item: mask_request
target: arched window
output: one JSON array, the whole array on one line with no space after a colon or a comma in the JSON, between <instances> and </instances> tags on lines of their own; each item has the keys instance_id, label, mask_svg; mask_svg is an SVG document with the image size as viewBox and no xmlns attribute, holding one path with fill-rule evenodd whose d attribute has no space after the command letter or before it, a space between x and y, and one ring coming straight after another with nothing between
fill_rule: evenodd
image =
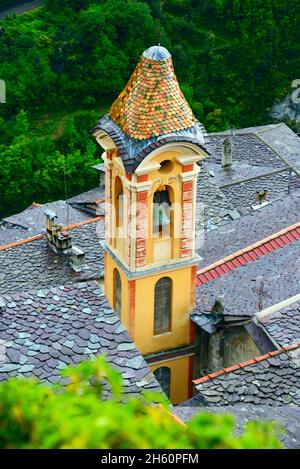
<instances>
[{"instance_id":1,"label":"arched window","mask_svg":"<svg viewBox=\"0 0 300 469\"><path fill-rule=\"evenodd\" d=\"M121 300L122 290L121 279L119 271L116 268L114 271L114 309L118 315L120 318L121 316Z\"/></svg>"},{"instance_id":2,"label":"arched window","mask_svg":"<svg viewBox=\"0 0 300 469\"><path fill-rule=\"evenodd\" d=\"M171 375L171 371L169 367L159 367L161 368L157 368L154 372L154 375L159 383L162 389L168 398L170 398L170 391Z\"/></svg>"},{"instance_id":3,"label":"arched window","mask_svg":"<svg viewBox=\"0 0 300 469\"><path fill-rule=\"evenodd\" d=\"M171 327L171 279L168 277L163 277L156 282L155 289L154 316L154 335L155 335L170 331Z\"/></svg>"},{"instance_id":4,"label":"arched window","mask_svg":"<svg viewBox=\"0 0 300 469\"><path fill-rule=\"evenodd\" d=\"M116 226L117 228L123 226L123 187L121 179L118 177L116 177L115 182L115 201L116 221Z\"/></svg>"},{"instance_id":5,"label":"arched window","mask_svg":"<svg viewBox=\"0 0 300 469\"><path fill-rule=\"evenodd\" d=\"M171 204L169 192L167 188L162 190L158 190L154 193L153 200L153 225L152 229L154 237L163 237L170 236L171 232Z\"/></svg>"}]
</instances>

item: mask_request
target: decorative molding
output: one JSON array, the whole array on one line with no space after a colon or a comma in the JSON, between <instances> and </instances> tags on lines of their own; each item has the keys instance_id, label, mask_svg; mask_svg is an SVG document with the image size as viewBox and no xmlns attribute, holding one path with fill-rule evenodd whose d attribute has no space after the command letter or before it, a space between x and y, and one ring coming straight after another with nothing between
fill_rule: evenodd
<instances>
[{"instance_id":1,"label":"decorative molding","mask_svg":"<svg viewBox=\"0 0 300 469\"><path fill-rule=\"evenodd\" d=\"M150 172L155 170L159 170L161 166L160 164L156 162L152 162L152 164L150 164L147 166L139 167L135 170L135 174L139 176L142 175L150 173ZM142 166L141 164L140 166Z\"/></svg>"},{"instance_id":2,"label":"decorative molding","mask_svg":"<svg viewBox=\"0 0 300 469\"><path fill-rule=\"evenodd\" d=\"M177 259L168 262L164 261L164 263L159 265L154 265L137 268L134 270L129 270L128 265L124 261L118 257L118 252L110 245L103 243L102 245L104 250L108 252L119 267L123 269L124 273L128 279L133 279L135 278L152 276L158 274L165 274L165 273L183 269L194 265L198 266L202 259L197 253L193 258Z\"/></svg>"},{"instance_id":3,"label":"decorative molding","mask_svg":"<svg viewBox=\"0 0 300 469\"><path fill-rule=\"evenodd\" d=\"M175 157L176 161L180 163L181 165L185 166L191 164L198 163L196 162L200 161L205 158L206 155L201 155L203 156L197 155L199 156L187 155L181 155L183 156L179 156Z\"/></svg>"},{"instance_id":4,"label":"decorative molding","mask_svg":"<svg viewBox=\"0 0 300 469\"><path fill-rule=\"evenodd\" d=\"M163 178L159 177L161 178L157 178L152 181L152 186L151 190L149 194L149 197L153 198L151 197L153 196L155 191L157 190L159 186L163 184ZM157 183L158 183L158 184L155 190L154 189L154 188Z\"/></svg>"},{"instance_id":5,"label":"decorative molding","mask_svg":"<svg viewBox=\"0 0 300 469\"><path fill-rule=\"evenodd\" d=\"M167 180L167 185L171 185L173 180L175 183L176 181L178 190L179 192L181 189L181 184L179 175L177 176L169 176Z\"/></svg>"},{"instance_id":6,"label":"decorative molding","mask_svg":"<svg viewBox=\"0 0 300 469\"><path fill-rule=\"evenodd\" d=\"M105 151L110 150L117 150L117 148L112 138L105 132L101 129L97 129L93 134L95 136L96 140L98 143Z\"/></svg>"},{"instance_id":7,"label":"decorative molding","mask_svg":"<svg viewBox=\"0 0 300 469\"><path fill-rule=\"evenodd\" d=\"M115 156L114 159L114 161L118 168L119 167L122 171L123 172L125 172L125 170L122 159L120 158L122 157Z\"/></svg>"},{"instance_id":8,"label":"decorative molding","mask_svg":"<svg viewBox=\"0 0 300 469\"><path fill-rule=\"evenodd\" d=\"M192 143L186 142L172 142L163 145L154 150L146 156L147 157L143 160L135 171L136 174L143 174L143 172L149 172L151 167L156 166L152 169L158 169L160 168L160 164L150 161L158 155L167 152L171 152L178 153L178 156L174 158L182 158L185 164L200 161L208 155L196 145ZM179 161L182 165L181 161Z\"/></svg>"}]
</instances>

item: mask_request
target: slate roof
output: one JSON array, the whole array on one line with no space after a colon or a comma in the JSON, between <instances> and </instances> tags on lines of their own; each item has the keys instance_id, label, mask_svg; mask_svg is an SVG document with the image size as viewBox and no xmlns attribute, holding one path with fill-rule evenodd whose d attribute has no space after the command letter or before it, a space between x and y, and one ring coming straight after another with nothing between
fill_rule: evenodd
<instances>
[{"instance_id":1,"label":"slate roof","mask_svg":"<svg viewBox=\"0 0 300 469\"><path fill-rule=\"evenodd\" d=\"M241 404L269 405L274 406L283 406L289 404L300 405L300 369L299 365L300 355L300 343L275 351L271 352L264 355L216 372L202 378L193 381L198 392L197 399L199 403L204 406L223 406Z\"/></svg>"},{"instance_id":2,"label":"slate roof","mask_svg":"<svg viewBox=\"0 0 300 469\"><path fill-rule=\"evenodd\" d=\"M288 168L282 170L269 173L254 179L253 178L241 181L241 182L226 186L222 186L221 189L231 204L243 215L253 212L259 204L256 198L256 193L262 191L267 191L266 202L272 202L286 196L300 188L300 179Z\"/></svg>"},{"instance_id":3,"label":"slate roof","mask_svg":"<svg viewBox=\"0 0 300 469\"><path fill-rule=\"evenodd\" d=\"M250 212L257 203L256 198L256 191L268 190L267 201L275 200L288 194L300 188L300 172L282 155L283 149L272 147L272 138L264 138L271 131L265 128L259 131L255 128L250 128L209 134L211 156L205 160L205 166L214 176L215 182L222 190L231 204L243 214ZM232 143L232 151L233 163L230 169L221 167L222 151L222 142L229 137ZM300 140L289 128L285 126L291 140ZM294 144L293 149L299 154L299 146ZM281 136L281 141L285 140Z\"/></svg>"},{"instance_id":4,"label":"slate roof","mask_svg":"<svg viewBox=\"0 0 300 469\"><path fill-rule=\"evenodd\" d=\"M219 298L224 308L223 314L230 316L251 316L259 310L259 304L262 303L262 307L265 308L299 293L300 275L299 260L300 238L245 265L239 267L197 288L198 303L197 310L199 314L210 312L217 298Z\"/></svg>"},{"instance_id":5,"label":"slate roof","mask_svg":"<svg viewBox=\"0 0 300 469\"><path fill-rule=\"evenodd\" d=\"M294 449L299 449L300 433L300 428L299 424L300 418L300 407L293 405L287 405L276 407L268 405L246 404L241 404L222 406L211 406L204 409L199 406L199 401L197 396L174 408L173 412L186 423L197 414L204 411L209 413L220 414L230 413L235 416L237 434L241 433L245 426L248 422L264 420L265 421L275 421L279 423L280 427L278 437L285 448Z\"/></svg>"},{"instance_id":6,"label":"slate roof","mask_svg":"<svg viewBox=\"0 0 300 469\"><path fill-rule=\"evenodd\" d=\"M228 132L209 134L211 156L207 162L207 167L214 172L216 178L220 186L232 183L236 180L246 179L249 177L259 176L271 170L287 167L284 162L277 153L272 150L267 143L263 142L256 134L246 134L234 132L232 139L232 153L233 165L228 171L221 166L222 154L222 144L225 138L228 137Z\"/></svg>"},{"instance_id":7,"label":"slate roof","mask_svg":"<svg viewBox=\"0 0 300 469\"><path fill-rule=\"evenodd\" d=\"M0 221L0 247L5 245L19 241L28 238L29 235L28 230L12 227L4 226Z\"/></svg>"},{"instance_id":8,"label":"slate roof","mask_svg":"<svg viewBox=\"0 0 300 469\"><path fill-rule=\"evenodd\" d=\"M203 259L199 267L202 268L237 251L257 242L262 239L272 234L300 221L300 190L278 201L269 204L252 213L232 221L228 224L219 225L217 230L204 234L204 246L199 251Z\"/></svg>"},{"instance_id":9,"label":"slate roof","mask_svg":"<svg viewBox=\"0 0 300 469\"><path fill-rule=\"evenodd\" d=\"M196 229L200 230L203 228L208 232L217 228L235 219L240 217L240 215L235 208L227 198L225 194L219 189L214 180L206 170L205 167L202 167L197 179L196 196ZM197 247L201 249L202 245Z\"/></svg>"},{"instance_id":10,"label":"slate roof","mask_svg":"<svg viewBox=\"0 0 300 469\"><path fill-rule=\"evenodd\" d=\"M277 151L285 162L300 175L300 140L299 136L289 128L286 124L282 122L282 123L271 125L256 129L256 133L276 151Z\"/></svg>"},{"instance_id":11,"label":"slate roof","mask_svg":"<svg viewBox=\"0 0 300 469\"><path fill-rule=\"evenodd\" d=\"M68 199L68 203L75 209L81 210L94 216L99 215L104 215L105 209L105 189L102 187L98 187L75 196Z\"/></svg>"},{"instance_id":12,"label":"slate roof","mask_svg":"<svg viewBox=\"0 0 300 469\"><path fill-rule=\"evenodd\" d=\"M75 209L66 202L67 201L59 200L54 202L43 204L34 204L22 212L3 219L4 222L24 228L28 230L34 229L37 232L42 232L45 228L45 217L44 213L46 209L55 212L58 218L58 222L64 225L78 223L87 219L91 218L91 217L79 210ZM69 209L69 217L67 213Z\"/></svg>"},{"instance_id":13,"label":"slate roof","mask_svg":"<svg viewBox=\"0 0 300 469\"><path fill-rule=\"evenodd\" d=\"M158 53L149 53L150 49L144 52L129 81L110 109L110 115L112 119L126 134L135 139L140 140L144 140L188 128L193 127L196 122L195 118L179 87L177 79L175 75L172 60L170 54L161 45L150 48Z\"/></svg>"},{"instance_id":14,"label":"slate roof","mask_svg":"<svg viewBox=\"0 0 300 469\"><path fill-rule=\"evenodd\" d=\"M2 228L0 231L0 245L5 245L8 239L12 242L30 237L40 233L44 233L46 224L44 212L47 209L55 212L58 218L57 222L63 225L67 225L81 222L92 218L94 215L92 214L74 207L63 200L59 200L54 202L43 204L33 204L21 213L7 217L2 220Z\"/></svg>"},{"instance_id":15,"label":"slate roof","mask_svg":"<svg viewBox=\"0 0 300 469\"><path fill-rule=\"evenodd\" d=\"M123 379L125 393L136 394L146 389L160 391L159 386L143 358L137 350L116 314L110 307L99 285L95 282L66 286L60 286L18 293L11 296L7 295L2 296L5 306L1 309L0 324L0 334L2 349L0 368L0 380L19 375L26 377L33 376L51 383L64 382L60 375L60 370L66 367L94 357L100 354L105 354L114 368L121 372Z\"/></svg>"},{"instance_id":16,"label":"slate roof","mask_svg":"<svg viewBox=\"0 0 300 469\"><path fill-rule=\"evenodd\" d=\"M178 131L174 131L164 135L143 140L137 140L129 136L110 118L109 114L107 114L101 118L96 126L91 132L96 136L98 131L103 131L110 136L117 148L118 154L122 159L125 169L128 174L132 174L148 154L157 149L163 145L174 142L186 142L191 143L201 148L209 154L209 149L207 133L201 123L197 121L193 127Z\"/></svg>"},{"instance_id":17,"label":"slate roof","mask_svg":"<svg viewBox=\"0 0 300 469\"><path fill-rule=\"evenodd\" d=\"M77 282L81 280L96 279L103 277L104 265L104 256L101 242L104 238L104 219L99 218L70 229L70 233L74 244L85 252L86 264L86 268L81 272L75 272L71 266L69 256L62 254L56 254L49 246L45 237L44 237L3 250L0 249L0 295L13 293L20 291L31 289L46 288L53 285L66 284Z\"/></svg>"},{"instance_id":18,"label":"slate roof","mask_svg":"<svg viewBox=\"0 0 300 469\"><path fill-rule=\"evenodd\" d=\"M279 122L279 123L239 129L234 129L234 134L239 135L254 134L262 141L266 143L283 161L288 166L300 174L300 138L293 130L289 128L287 124L283 122ZM210 135L223 136L228 136L232 135L232 130L228 130L212 134Z\"/></svg>"},{"instance_id":19,"label":"slate roof","mask_svg":"<svg viewBox=\"0 0 300 469\"><path fill-rule=\"evenodd\" d=\"M300 341L300 294L294 297L294 301L286 306L282 303L277 306L276 305L270 308L257 313L253 319L254 323L262 330L277 348L292 344Z\"/></svg>"},{"instance_id":20,"label":"slate roof","mask_svg":"<svg viewBox=\"0 0 300 469\"><path fill-rule=\"evenodd\" d=\"M281 248L286 245L297 240L300 240L300 222L299 222L267 237L228 256L219 260L216 262L205 267L197 272L197 285L202 285L227 273L251 262L276 250Z\"/></svg>"}]
</instances>

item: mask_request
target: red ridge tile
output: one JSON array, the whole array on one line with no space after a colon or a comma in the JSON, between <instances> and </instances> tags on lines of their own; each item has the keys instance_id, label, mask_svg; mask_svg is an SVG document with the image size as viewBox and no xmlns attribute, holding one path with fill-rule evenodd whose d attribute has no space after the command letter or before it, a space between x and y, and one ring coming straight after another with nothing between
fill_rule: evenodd
<instances>
[{"instance_id":1,"label":"red ridge tile","mask_svg":"<svg viewBox=\"0 0 300 469\"><path fill-rule=\"evenodd\" d=\"M244 367L252 364L256 362L255 361L254 359L250 359L250 360L243 362L239 364L241 366L239 367Z\"/></svg>"},{"instance_id":2,"label":"red ridge tile","mask_svg":"<svg viewBox=\"0 0 300 469\"><path fill-rule=\"evenodd\" d=\"M258 357L255 357L253 360L256 362L258 362L266 359L270 357L269 353L262 355Z\"/></svg>"}]
</instances>

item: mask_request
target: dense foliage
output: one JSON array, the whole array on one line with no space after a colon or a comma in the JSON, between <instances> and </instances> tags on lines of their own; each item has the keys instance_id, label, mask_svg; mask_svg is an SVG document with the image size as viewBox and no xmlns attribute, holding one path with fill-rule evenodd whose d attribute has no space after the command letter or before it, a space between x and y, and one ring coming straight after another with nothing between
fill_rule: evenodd
<instances>
[{"instance_id":1,"label":"dense foliage","mask_svg":"<svg viewBox=\"0 0 300 469\"><path fill-rule=\"evenodd\" d=\"M198 118L211 130L262 124L269 122L268 112L273 102L288 93L293 79L298 78L300 71L299 36L300 0L202 0L50 0L46 0L44 6L17 17L13 16L1 22L0 37L0 78L7 82L7 103L0 105L0 216L20 210L33 201L43 202L65 196L61 168L66 167L70 195L96 185L96 177L88 166L99 159L100 151L88 135L88 131L126 83L142 51L159 41L171 51L178 77L184 92ZM27 129L18 123L27 116Z\"/></svg>"},{"instance_id":2,"label":"dense foliage","mask_svg":"<svg viewBox=\"0 0 300 469\"><path fill-rule=\"evenodd\" d=\"M281 446L274 434L274 423L250 423L239 437L233 435L234 419L229 415L217 415L202 413L193 418L186 426L174 420L167 407L152 405L150 400L159 396L146 396L138 398L122 398L122 387L120 377L117 372L109 367L103 357L99 357L93 361L83 362L75 367L65 370L63 374L68 380L69 384L63 388L59 386L55 387L20 378L14 378L0 384L0 448L101 448L105 449L168 448L204 449L209 448L260 448L280 448ZM112 397L108 400L101 400L103 380L108 384L112 392Z\"/></svg>"}]
</instances>

